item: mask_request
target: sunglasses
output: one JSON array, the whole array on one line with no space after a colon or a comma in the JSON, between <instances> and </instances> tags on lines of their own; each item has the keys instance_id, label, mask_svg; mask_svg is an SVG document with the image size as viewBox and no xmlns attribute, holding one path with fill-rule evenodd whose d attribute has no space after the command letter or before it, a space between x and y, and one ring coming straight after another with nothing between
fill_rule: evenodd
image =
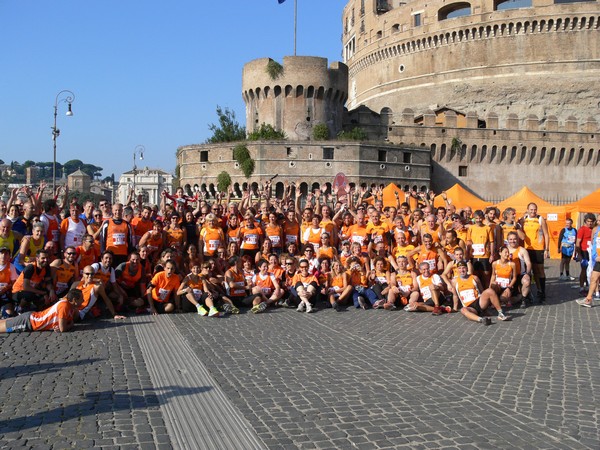
<instances>
[{"instance_id":1,"label":"sunglasses","mask_svg":"<svg viewBox=\"0 0 600 450\"><path fill-rule=\"evenodd\" d=\"M91 276L94 274L92 273L88 273L84 272L83 275L86 276Z\"/></svg>"}]
</instances>

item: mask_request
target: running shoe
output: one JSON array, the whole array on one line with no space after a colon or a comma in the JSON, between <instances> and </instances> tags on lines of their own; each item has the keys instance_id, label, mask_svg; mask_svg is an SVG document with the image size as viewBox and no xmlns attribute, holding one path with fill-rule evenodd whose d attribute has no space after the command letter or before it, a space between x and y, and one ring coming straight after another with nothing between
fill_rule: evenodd
<instances>
[{"instance_id":1,"label":"running shoe","mask_svg":"<svg viewBox=\"0 0 600 450\"><path fill-rule=\"evenodd\" d=\"M331 305L334 310L338 312L340 311L340 307L338 303L336 302L338 301L333 301L332 305Z\"/></svg>"},{"instance_id":2,"label":"running shoe","mask_svg":"<svg viewBox=\"0 0 600 450\"><path fill-rule=\"evenodd\" d=\"M489 317L481 317L479 321L479 323L485 325L483 326L488 326L492 324L492 319Z\"/></svg>"},{"instance_id":3,"label":"running shoe","mask_svg":"<svg viewBox=\"0 0 600 450\"><path fill-rule=\"evenodd\" d=\"M304 312L306 307L304 302L301 301L296 310L298 312Z\"/></svg>"},{"instance_id":4,"label":"running shoe","mask_svg":"<svg viewBox=\"0 0 600 450\"><path fill-rule=\"evenodd\" d=\"M383 306L384 309L387 310L393 310L397 309L394 303L392 302L386 302Z\"/></svg>"},{"instance_id":5,"label":"running shoe","mask_svg":"<svg viewBox=\"0 0 600 450\"><path fill-rule=\"evenodd\" d=\"M217 308L213 306L214 307L211 307L208 313L208 316L211 317L219 317L220 313L218 309Z\"/></svg>"},{"instance_id":6,"label":"running shoe","mask_svg":"<svg viewBox=\"0 0 600 450\"><path fill-rule=\"evenodd\" d=\"M312 313L313 311L313 307L310 303L306 305L306 313Z\"/></svg>"},{"instance_id":7,"label":"running shoe","mask_svg":"<svg viewBox=\"0 0 600 450\"><path fill-rule=\"evenodd\" d=\"M223 311L223 313L227 314L231 314L232 312L232 305L228 303L224 303L222 307Z\"/></svg>"},{"instance_id":8,"label":"running shoe","mask_svg":"<svg viewBox=\"0 0 600 450\"><path fill-rule=\"evenodd\" d=\"M449 306L444 306L440 308L446 313L449 314L452 312L452 308Z\"/></svg>"},{"instance_id":9,"label":"running shoe","mask_svg":"<svg viewBox=\"0 0 600 450\"><path fill-rule=\"evenodd\" d=\"M206 316L208 314L208 310L202 305L197 305L197 314L202 316Z\"/></svg>"},{"instance_id":10,"label":"running shoe","mask_svg":"<svg viewBox=\"0 0 600 450\"><path fill-rule=\"evenodd\" d=\"M585 298L580 298L582 299L577 299L576 302L579 305L584 307L591 308L593 305L591 299L588 303L588 300Z\"/></svg>"},{"instance_id":11,"label":"running shoe","mask_svg":"<svg viewBox=\"0 0 600 450\"><path fill-rule=\"evenodd\" d=\"M414 312L416 311L416 307L412 305L410 303L404 307L403 310L409 312Z\"/></svg>"},{"instance_id":12,"label":"running shoe","mask_svg":"<svg viewBox=\"0 0 600 450\"><path fill-rule=\"evenodd\" d=\"M507 315L504 314L504 312L500 311L498 313L497 319L501 321L507 321L511 320L511 317Z\"/></svg>"},{"instance_id":13,"label":"running shoe","mask_svg":"<svg viewBox=\"0 0 600 450\"><path fill-rule=\"evenodd\" d=\"M239 314L240 312L239 308L238 308L234 305L232 305L231 308L231 314Z\"/></svg>"},{"instance_id":14,"label":"running shoe","mask_svg":"<svg viewBox=\"0 0 600 450\"><path fill-rule=\"evenodd\" d=\"M567 281L569 278L568 277L564 275L560 275L558 279L560 281Z\"/></svg>"},{"instance_id":15,"label":"running shoe","mask_svg":"<svg viewBox=\"0 0 600 450\"><path fill-rule=\"evenodd\" d=\"M267 307L267 303L265 302L261 302L260 304L256 305L252 308L251 312L255 314L261 313L265 311Z\"/></svg>"},{"instance_id":16,"label":"running shoe","mask_svg":"<svg viewBox=\"0 0 600 450\"><path fill-rule=\"evenodd\" d=\"M375 309L378 309L384 306L385 302L382 298L381 300L376 301L373 305L374 310Z\"/></svg>"},{"instance_id":17,"label":"running shoe","mask_svg":"<svg viewBox=\"0 0 600 450\"><path fill-rule=\"evenodd\" d=\"M442 308L438 306L435 306L433 310L432 315L438 316L443 314Z\"/></svg>"}]
</instances>

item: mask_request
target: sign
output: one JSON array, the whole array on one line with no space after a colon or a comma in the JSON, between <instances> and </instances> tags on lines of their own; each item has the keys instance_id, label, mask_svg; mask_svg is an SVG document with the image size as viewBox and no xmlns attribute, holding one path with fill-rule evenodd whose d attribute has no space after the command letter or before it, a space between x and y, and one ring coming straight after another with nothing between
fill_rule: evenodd
<instances>
[{"instance_id":1,"label":"sign","mask_svg":"<svg viewBox=\"0 0 600 450\"><path fill-rule=\"evenodd\" d=\"M550 222L554 222L558 221L558 214L554 213L547 215L547 221Z\"/></svg>"}]
</instances>

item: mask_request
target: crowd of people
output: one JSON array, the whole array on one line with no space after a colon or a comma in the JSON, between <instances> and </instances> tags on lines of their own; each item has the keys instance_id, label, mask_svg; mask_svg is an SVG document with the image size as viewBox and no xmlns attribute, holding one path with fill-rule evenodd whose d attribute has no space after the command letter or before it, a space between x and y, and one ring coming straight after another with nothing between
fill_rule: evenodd
<instances>
[{"instance_id":1,"label":"crowd of people","mask_svg":"<svg viewBox=\"0 0 600 450\"><path fill-rule=\"evenodd\" d=\"M533 202L521 218L513 207L502 211L492 206L484 210L458 209L443 192L444 206L433 206L434 193L411 191L396 194L396 204L384 206L382 186L336 187L328 193L315 190L301 196L293 184L286 183L282 194L275 197L269 180L253 191L244 191L240 199L233 199L231 190L207 200L201 193L163 192L161 205L146 205L132 195L126 204L88 201L81 204L60 187L43 201L46 187L14 189L7 203L0 201L0 297L2 316L0 331L69 330L74 321L108 314L119 320L127 314L192 312L211 317L239 313L242 307L259 314L270 308L282 307L308 313L327 307L340 311L348 307L428 312L436 316L459 311L468 319L488 326L494 317L501 321L510 320L507 310L546 301L545 259L549 257L550 241L546 223ZM577 231L569 218L558 240L561 259L560 280L571 280L570 260L581 261L580 290L587 295L577 303L590 308L600 279L599 228L595 214L586 214L584 225Z\"/></svg>"}]
</instances>

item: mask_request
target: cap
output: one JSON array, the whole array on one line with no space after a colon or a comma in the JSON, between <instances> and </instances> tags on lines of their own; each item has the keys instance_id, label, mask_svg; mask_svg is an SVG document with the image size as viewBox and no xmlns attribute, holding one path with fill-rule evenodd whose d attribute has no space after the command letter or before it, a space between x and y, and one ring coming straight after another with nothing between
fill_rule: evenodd
<instances>
[{"instance_id":1,"label":"cap","mask_svg":"<svg viewBox=\"0 0 600 450\"><path fill-rule=\"evenodd\" d=\"M467 262L463 260L462 260L457 263L457 267L467 267Z\"/></svg>"},{"instance_id":2,"label":"cap","mask_svg":"<svg viewBox=\"0 0 600 450\"><path fill-rule=\"evenodd\" d=\"M460 215L456 214L452 214L451 218L454 220L456 219L460 219L461 217Z\"/></svg>"},{"instance_id":3,"label":"cap","mask_svg":"<svg viewBox=\"0 0 600 450\"><path fill-rule=\"evenodd\" d=\"M10 249L8 247L4 246L3 246L1 247L0 248L0 252L5 251L8 253L10 253Z\"/></svg>"}]
</instances>

